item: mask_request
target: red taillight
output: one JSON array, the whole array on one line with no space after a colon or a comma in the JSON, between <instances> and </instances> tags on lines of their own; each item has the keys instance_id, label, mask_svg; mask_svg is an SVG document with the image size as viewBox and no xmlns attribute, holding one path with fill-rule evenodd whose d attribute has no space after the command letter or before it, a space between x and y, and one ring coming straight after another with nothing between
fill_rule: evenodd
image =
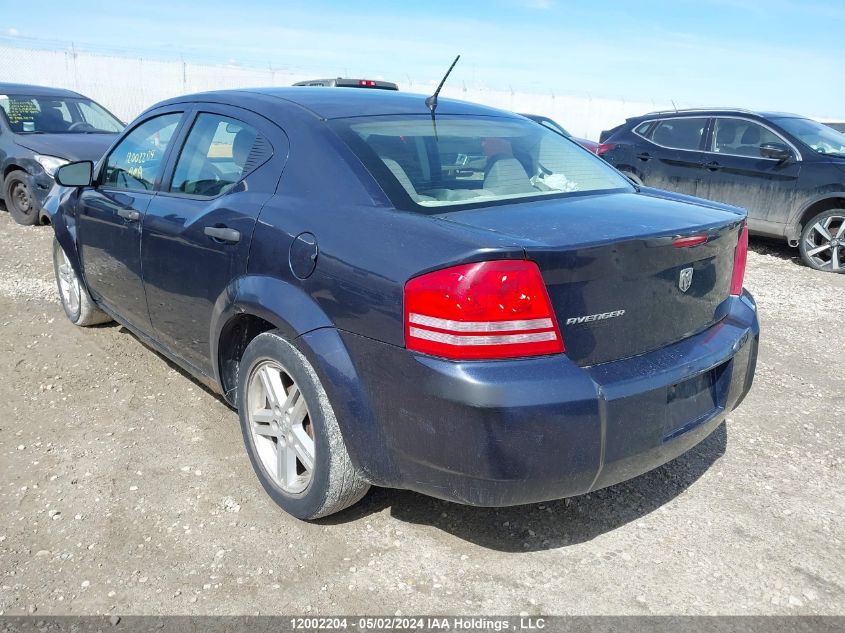
<instances>
[{"instance_id":1,"label":"red taillight","mask_svg":"<svg viewBox=\"0 0 845 633\"><path fill-rule=\"evenodd\" d=\"M359 86L366 87L374 87L376 86L376 82L372 80L359 80Z\"/></svg>"},{"instance_id":2,"label":"red taillight","mask_svg":"<svg viewBox=\"0 0 845 633\"><path fill-rule=\"evenodd\" d=\"M731 294L738 296L742 294L744 278L747 260L748 248L748 231L747 224L743 224L735 253L735 258L734 267L731 285Z\"/></svg>"},{"instance_id":3,"label":"red taillight","mask_svg":"<svg viewBox=\"0 0 845 633\"><path fill-rule=\"evenodd\" d=\"M596 149L595 152L598 156L602 156L609 151L616 147L616 143L600 143Z\"/></svg>"},{"instance_id":4,"label":"red taillight","mask_svg":"<svg viewBox=\"0 0 845 633\"><path fill-rule=\"evenodd\" d=\"M496 260L456 266L426 274L409 280L405 286L404 306L406 347L410 350L453 359L497 359L563 353L564 347L544 283L536 263L524 260Z\"/></svg>"},{"instance_id":5,"label":"red taillight","mask_svg":"<svg viewBox=\"0 0 845 633\"><path fill-rule=\"evenodd\" d=\"M707 235L697 235L695 236L689 236L675 239L672 245L676 248L686 248L702 244L707 241Z\"/></svg>"}]
</instances>

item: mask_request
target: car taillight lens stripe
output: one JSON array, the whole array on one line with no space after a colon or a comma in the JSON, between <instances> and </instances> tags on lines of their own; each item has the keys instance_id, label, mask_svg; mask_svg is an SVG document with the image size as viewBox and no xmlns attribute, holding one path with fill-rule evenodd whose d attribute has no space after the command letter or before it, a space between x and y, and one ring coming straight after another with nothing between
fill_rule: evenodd
<instances>
[{"instance_id":1,"label":"car taillight lens stripe","mask_svg":"<svg viewBox=\"0 0 845 633\"><path fill-rule=\"evenodd\" d=\"M411 327L408 331L411 337L444 343L457 346L504 345L549 341L557 340L557 333L552 331L529 333L498 335L459 335Z\"/></svg>"},{"instance_id":2,"label":"car taillight lens stripe","mask_svg":"<svg viewBox=\"0 0 845 633\"><path fill-rule=\"evenodd\" d=\"M562 353L564 347L544 283L536 263L524 260L496 260L452 267L419 276L408 281L405 287L405 344L410 350L453 359L497 359Z\"/></svg>"},{"instance_id":3,"label":"car taillight lens stripe","mask_svg":"<svg viewBox=\"0 0 845 633\"><path fill-rule=\"evenodd\" d=\"M412 323L437 329L458 332L495 332L515 330L531 330L552 328L554 325L551 319L547 318L530 320L520 320L493 322L488 321L464 322L438 318L419 314L411 313L408 320Z\"/></svg>"},{"instance_id":4,"label":"car taillight lens stripe","mask_svg":"<svg viewBox=\"0 0 845 633\"><path fill-rule=\"evenodd\" d=\"M748 245L748 231L747 224L743 224L736 249L734 266L731 285L731 295L740 296L743 290L744 277L747 263Z\"/></svg>"},{"instance_id":5,"label":"car taillight lens stripe","mask_svg":"<svg viewBox=\"0 0 845 633\"><path fill-rule=\"evenodd\" d=\"M696 246L705 243L708 239L706 235L698 235L694 236L689 236L675 239L672 245L676 248L686 248Z\"/></svg>"}]
</instances>

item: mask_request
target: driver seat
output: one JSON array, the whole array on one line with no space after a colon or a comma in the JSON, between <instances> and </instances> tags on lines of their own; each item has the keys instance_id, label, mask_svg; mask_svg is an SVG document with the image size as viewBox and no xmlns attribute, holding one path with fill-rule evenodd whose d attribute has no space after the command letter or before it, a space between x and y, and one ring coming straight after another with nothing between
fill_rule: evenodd
<instances>
[{"instance_id":1,"label":"driver seat","mask_svg":"<svg viewBox=\"0 0 845 633\"><path fill-rule=\"evenodd\" d=\"M34 117L37 130L49 133L65 132L69 129L69 124L65 120L59 108L54 106L49 106L44 108Z\"/></svg>"}]
</instances>

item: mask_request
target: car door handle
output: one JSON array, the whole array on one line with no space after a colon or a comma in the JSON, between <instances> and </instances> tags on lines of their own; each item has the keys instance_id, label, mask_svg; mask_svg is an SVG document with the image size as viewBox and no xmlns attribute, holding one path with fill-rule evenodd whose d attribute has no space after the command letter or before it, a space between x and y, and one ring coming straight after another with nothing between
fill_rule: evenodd
<instances>
[{"instance_id":1,"label":"car door handle","mask_svg":"<svg viewBox=\"0 0 845 633\"><path fill-rule=\"evenodd\" d=\"M236 243L240 241L241 236L239 231L227 227L211 226L204 227L204 234L215 240L232 243Z\"/></svg>"},{"instance_id":2,"label":"car door handle","mask_svg":"<svg viewBox=\"0 0 845 633\"><path fill-rule=\"evenodd\" d=\"M641 160L642 161L647 161L651 159L651 155L646 152L644 152L637 155L637 158Z\"/></svg>"},{"instance_id":3,"label":"car door handle","mask_svg":"<svg viewBox=\"0 0 845 633\"><path fill-rule=\"evenodd\" d=\"M709 162L704 165L708 170L712 171L716 171L722 168L721 164L716 161L712 161L710 162Z\"/></svg>"},{"instance_id":4,"label":"car door handle","mask_svg":"<svg viewBox=\"0 0 845 633\"><path fill-rule=\"evenodd\" d=\"M133 209L122 208L117 211L118 216L130 221L136 221L140 220L141 216L140 212Z\"/></svg>"}]
</instances>

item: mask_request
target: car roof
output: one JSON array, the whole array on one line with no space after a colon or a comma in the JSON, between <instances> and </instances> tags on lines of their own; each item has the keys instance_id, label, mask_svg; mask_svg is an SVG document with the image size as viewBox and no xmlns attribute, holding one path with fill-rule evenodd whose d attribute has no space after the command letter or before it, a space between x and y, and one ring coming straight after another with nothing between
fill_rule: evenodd
<instances>
[{"instance_id":1,"label":"car roof","mask_svg":"<svg viewBox=\"0 0 845 633\"><path fill-rule=\"evenodd\" d=\"M716 116L721 115L754 116L762 118L807 118L800 115L791 113L768 111L756 111L743 108L721 107L715 107L711 108L693 108L670 110L653 111L630 119L628 120L636 120L650 118L681 116Z\"/></svg>"},{"instance_id":2,"label":"car roof","mask_svg":"<svg viewBox=\"0 0 845 633\"><path fill-rule=\"evenodd\" d=\"M35 96L53 96L76 97L80 97L80 94L69 90L59 88L15 83L0 83L0 94L5 94Z\"/></svg>"},{"instance_id":3,"label":"car roof","mask_svg":"<svg viewBox=\"0 0 845 633\"><path fill-rule=\"evenodd\" d=\"M187 95L166 101L158 105L189 102L209 102L222 103L249 108L257 112L269 114L283 104L295 105L305 109L322 119L331 119L352 117L397 114L431 114L425 103L426 95L384 90L347 90L322 87L265 87L259 88L217 91ZM468 102L444 98L438 98L437 114L469 114L517 118L513 113Z\"/></svg>"}]
</instances>

